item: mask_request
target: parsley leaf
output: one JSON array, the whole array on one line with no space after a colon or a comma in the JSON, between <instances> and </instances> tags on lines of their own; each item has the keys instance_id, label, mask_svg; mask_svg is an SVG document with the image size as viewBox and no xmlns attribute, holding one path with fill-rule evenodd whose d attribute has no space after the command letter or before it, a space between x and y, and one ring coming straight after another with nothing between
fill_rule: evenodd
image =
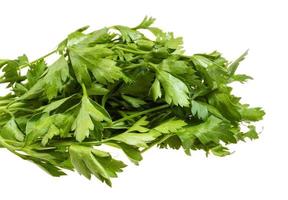
<instances>
[{"instance_id":1,"label":"parsley leaf","mask_svg":"<svg viewBox=\"0 0 288 200\"><path fill-rule=\"evenodd\" d=\"M71 145L69 149L69 153L71 157L71 161L76 170L81 174L90 179L92 174L96 177L103 182L107 183L110 187L112 183L110 179L114 177L117 177L117 173L122 171L122 169L126 166L123 162L116 160L111 157L109 153L91 148L89 147L78 145L74 144L76 145Z\"/></svg>"},{"instance_id":2,"label":"parsley leaf","mask_svg":"<svg viewBox=\"0 0 288 200\"><path fill-rule=\"evenodd\" d=\"M187 86L180 80L169 73L161 70L157 70L156 73L156 78L161 84L165 92L165 100L168 104L172 104L186 107L189 106L188 95L189 92ZM159 91L159 87L158 82L154 82L151 89L153 96L154 99L161 97L161 91Z\"/></svg>"},{"instance_id":3,"label":"parsley leaf","mask_svg":"<svg viewBox=\"0 0 288 200\"><path fill-rule=\"evenodd\" d=\"M100 122L103 121L111 122L111 120L109 116L102 107L95 102L94 102L86 95L85 94L82 98L80 107L77 118L75 120L72 127L72 131L75 131L75 136L77 141L81 142L87 137L89 137L90 131L94 131L94 128L99 128L98 126L102 127L101 126Z\"/></svg>"},{"instance_id":4,"label":"parsley leaf","mask_svg":"<svg viewBox=\"0 0 288 200\"><path fill-rule=\"evenodd\" d=\"M50 100L57 96L58 92L61 92L63 88L63 83L64 83L68 80L69 76L69 70L68 65L64 57L61 56L58 60L48 67L47 72L43 74L36 84L33 85L25 94L21 96L21 99L31 99L37 97L38 94L44 93L46 94L48 99ZM31 81L30 84L32 84Z\"/></svg>"},{"instance_id":5,"label":"parsley leaf","mask_svg":"<svg viewBox=\"0 0 288 200\"><path fill-rule=\"evenodd\" d=\"M192 100L191 103L191 111L193 115L193 116L197 116L200 119L205 120L208 116L208 108L200 102L198 102L194 100Z\"/></svg>"},{"instance_id":6,"label":"parsley leaf","mask_svg":"<svg viewBox=\"0 0 288 200\"><path fill-rule=\"evenodd\" d=\"M115 81L125 77L120 68L116 66L116 62L106 57L111 56L114 52L106 48L91 47L89 48L70 48L70 56L77 79L81 83L85 83L85 85L90 86L91 82L90 76L88 72L91 71L95 78L98 82L103 84L107 84L107 82L114 83Z\"/></svg>"}]
</instances>

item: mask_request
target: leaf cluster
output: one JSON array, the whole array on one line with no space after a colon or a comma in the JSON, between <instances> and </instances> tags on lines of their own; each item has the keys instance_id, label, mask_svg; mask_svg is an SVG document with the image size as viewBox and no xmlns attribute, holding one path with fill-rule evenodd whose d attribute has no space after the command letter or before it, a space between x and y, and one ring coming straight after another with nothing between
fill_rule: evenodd
<instances>
[{"instance_id":1,"label":"leaf cluster","mask_svg":"<svg viewBox=\"0 0 288 200\"><path fill-rule=\"evenodd\" d=\"M233 62L229 62L218 52L204 54L186 55L182 47L182 39L153 26L154 19L146 17L139 25L132 27L117 25L89 32L85 26L71 33L50 53L34 61L29 61L25 54L13 60L5 59L0 60L0 68L1 72L0 83L9 89L9 93L0 97L0 146L7 149L22 158L33 162L53 176L65 175L65 170L75 170L90 179L92 175L109 185L114 177L127 165L123 162L112 157L109 152L98 149L103 145L107 145L123 152L133 163L138 164L142 159L142 153L152 147L183 149L189 156L192 150L201 150L219 156L230 155L227 144L258 138L254 122L262 119L264 112L260 107L254 108L240 102L240 98L233 95L230 83L237 81L243 83L252 77L235 73L239 64L246 56L246 52ZM52 63L47 63L46 58L54 53L59 57ZM145 31L151 32L152 37L148 37Z\"/></svg>"}]
</instances>

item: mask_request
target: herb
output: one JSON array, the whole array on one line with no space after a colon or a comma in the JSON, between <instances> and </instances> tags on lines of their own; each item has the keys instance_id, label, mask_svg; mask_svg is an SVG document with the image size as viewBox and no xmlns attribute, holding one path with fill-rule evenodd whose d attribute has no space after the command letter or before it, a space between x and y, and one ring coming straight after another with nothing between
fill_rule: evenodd
<instances>
[{"instance_id":1,"label":"herb","mask_svg":"<svg viewBox=\"0 0 288 200\"><path fill-rule=\"evenodd\" d=\"M152 26L154 19L146 17L139 25L133 28L118 25L86 33L88 27L81 28L72 33L58 45L57 49L32 62L25 55L13 60L5 59L0 60L1 77L0 83L9 89L9 94L0 97L0 147L5 148L22 158L33 162L53 176L60 176L65 174L63 170L75 170L90 179L92 175L111 186L111 178L116 177L126 165L121 161L114 159L109 153L98 149L102 145L107 145L123 151L133 163L138 164L142 159L141 154L152 147L183 149L189 155L191 150L200 150L219 156L230 155L227 144L258 138L258 134L253 123L262 119L264 112L259 108L252 108L240 102L240 98L233 95L230 83L237 81L243 83L252 78L246 75L235 73L239 64L246 57L247 51L231 64L216 51L208 54L185 55L182 46L182 39ZM53 54L59 55L53 64L46 63L46 58ZM150 39L142 31L150 31L154 38Z\"/></svg>"}]
</instances>

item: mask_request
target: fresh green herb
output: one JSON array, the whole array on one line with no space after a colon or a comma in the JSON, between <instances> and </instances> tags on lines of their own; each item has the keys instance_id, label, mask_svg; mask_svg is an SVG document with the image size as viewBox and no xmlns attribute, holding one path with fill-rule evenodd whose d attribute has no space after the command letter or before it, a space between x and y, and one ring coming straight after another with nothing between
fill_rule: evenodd
<instances>
[{"instance_id":1,"label":"fresh green herb","mask_svg":"<svg viewBox=\"0 0 288 200\"><path fill-rule=\"evenodd\" d=\"M154 19L146 17L141 23L133 28L118 25L86 33L88 27L81 28L72 33L58 45L57 49L32 62L25 55L13 60L5 59L0 60L0 68L1 72L0 83L8 88L9 92L0 98L0 147L5 148L22 158L33 162L53 176L65 175L64 170L75 170L90 179L92 175L111 186L111 178L116 177L126 165L121 161L114 159L108 152L97 149L104 144L123 151L133 163L138 164L142 159L141 154L152 147L182 149L189 155L192 150L200 150L219 156L230 155L227 144L258 138L258 134L253 123L262 119L264 112L261 108L252 108L247 104L242 104L239 97L233 95L230 83L237 81L243 83L252 77L241 74L235 74L240 62L246 57L247 51L231 64L217 52L206 54L185 55L182 46L182 39L152 26ZM46 58L53 54L58 55L58 59L52 64L46 63ZM149 30L155 38L149 39L142 30Z\"/></svg>"}]
</instances>

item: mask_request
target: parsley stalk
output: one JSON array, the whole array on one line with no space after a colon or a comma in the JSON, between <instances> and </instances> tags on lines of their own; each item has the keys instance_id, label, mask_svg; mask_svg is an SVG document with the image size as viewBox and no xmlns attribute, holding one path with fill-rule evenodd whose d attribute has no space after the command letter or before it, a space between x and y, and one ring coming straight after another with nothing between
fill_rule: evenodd
<instances>
[{"instance_id":1,"label":"parsley stalk","mask_svg":"<svg viewBox=\"0 0 288 200\"><path fill-rule=\"evenodd\" d=\"M167 105L163 105L152 108L136 113L122 118L115 121L114 120L112 124L114 124L114 125L121 122L135 118L139 116L147 114L153 112L163 109L167 108L170 106L166 104Z\"/></svg>"},{"instance_id":2,"label":"parsley stalk","mask_svg":"<svg viewBox=\"0 0 288 200\"><path fill-rule=\"evenodd\" d=\"M32 65L38 62L39 61L44 59L58 52L57 48L56 50L54 50L48 53L43 56L42 56L39 58L38 58L35 60L28 63L26 63L22 65L21 65L17 68L22 69L24 68Z\"/></svg>"}]
</instances>

